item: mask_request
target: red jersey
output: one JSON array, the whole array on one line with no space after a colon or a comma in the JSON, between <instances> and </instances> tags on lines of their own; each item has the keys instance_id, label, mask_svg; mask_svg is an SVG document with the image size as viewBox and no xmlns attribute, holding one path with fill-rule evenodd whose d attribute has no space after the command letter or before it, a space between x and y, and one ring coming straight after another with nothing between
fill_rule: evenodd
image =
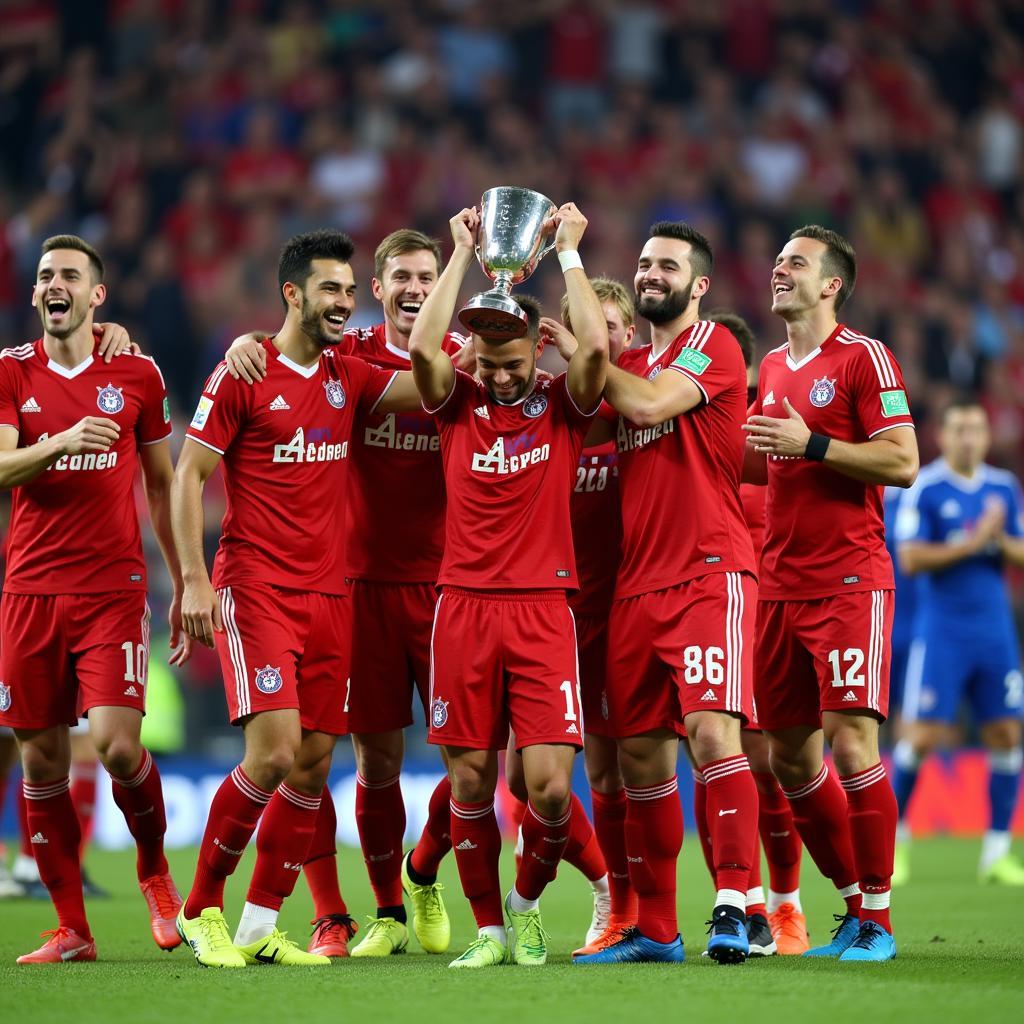
<instances>
[{"instance_id":1,"label":"red jersey","mask_svg":"<svg viewBox=\"0 0 1024 1024\"><path fill-rule=\"evenodd\" d=\"M573 543L580 590L569 603L577 618L606 616L612 604L621 548L622 529L619 502L618 469L614 441L584 449L579 458L570 506Z\"/></svg>"},{"instance_id":2,"label":"red jersey","mask_svg":"<svg viewBox=\"0 0 1024 1024\"><path fill-rule=\"evenodd\" d=\"M347 570L349 577L392 582L436 582L444 546L445 489L439 438L433 418L424 412L389 414L359 412L353 432L353 455L348 517ZM384 323L368 329L346 332L339 351L386 369L407 370L411 367L409 353L387 345ZM458 334L446 334L442 348L450 355L455 355L467 341Z\"/></svg>"},{"instance_id":3,"label":"red jersey","mask_svg":"<svg viewBox=\"0 0 1024 1024\"><path fill-rule=\"evenodd\" d=\"M700 405L686 413L651 427L639 427L619 416L617 436L622 499L623 553L615 597L623 598L670 587L709 573L754 572L756 563L739 495L744 439L741 427L746 417L746 370L739 344L729 330L716 322L698 321L680 335L656 358L649 345L625 351L617 362L620 369L652 380L662 371L680 372L694 382L705 397Z\"/></svg>"},{"instance_id":4,"label":"red jersey","mask_svg":"<svg viewBox=\"0 0 1024 1024\"><path fill-rule=\"evenodd\" d=\"M484 385L458 370L452 392L433 413L438 425L448 498L444 555L438 583L476 589L578 589L570 522L570 495L583 442L593 417L579 410L568 392L565 373L554 379L539 379L530 395L510 406L495 402Z\"/></svg>"},{"instance_id":5,"label":"red jersey","mask_svg":"<svg viewBox=\"0 0 1024 1024\"><path fill-rule=\"evenodd\" d=\"M740 489L740 496L745 518L751 537L755 558L759 561L763 550L765 533L765 520L766 488L761 484L742 483Z\"/></svg>"},{"instance_id":6,"label":"red jersey","mask_svg":"<svg viewBox=\"0 0 1024 1024\"><path fill-rule=\"evenodd\" d=\"M760 597L773 600L811 600L847 592L890 589L894 586L892 564L884 544L883 487L862 483L803 457L769 457L768 470L765 547L762 555ZM755 414L784 417L783 398L787 398L811 430L845 442L860 443L896 426L913 426L901 371L895 359L883 343L862 336L840 324L822 344L796 364L789 356L788 343L768 353L761 364Z\"/></svg>"},{"instance_id":7,"label":"red jersey","mask_svg":"<svg viewBox=\"0 0 1024 1024\"><path fill-rule=\"evenodd\" d=\"M253 583L332 594L346 594L344 522L348 498L349 447L357 411L373 409L386 392L396 375L326 349L318 362L307 369L282 355L266 340L267 368L265 379L252 385L232 378L222 362L209 378L186 436L222 455L227 507L212 578L215 587Z\"/></svg>"},{"instance_id":8,"label":"red jersey","mask_svg":"<svg viewBox=\"0 0 1024 1024\"><path fill-rule=\"evenodd\" d=\"M61 457L33 480L13 489L5 591L16 594L92 593L146 589L146 571L133 491L139 445L161 442L172 433L163 377L151 358L126 354L107 364L93 355L71 370L49 359L41 340L0 352L0 423L19 430L19 447L25 448L74 425L85 416L108 417L121 425L120 437L110 450Z\"/></svg>"}]
</instances>

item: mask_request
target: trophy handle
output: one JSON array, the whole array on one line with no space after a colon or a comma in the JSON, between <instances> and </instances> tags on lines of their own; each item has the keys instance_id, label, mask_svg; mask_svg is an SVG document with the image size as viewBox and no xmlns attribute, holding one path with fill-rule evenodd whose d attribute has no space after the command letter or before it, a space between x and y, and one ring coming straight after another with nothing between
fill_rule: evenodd
<instances>
[{"instance_id":1,"label":"trophy handle","mask_svg":"<svg viewBox=\"0 0 1024 1024\"><path fill-rule=\"evenodd\" d=\"M536 259L536 263L538 263L548 254L555 249L555 242L553 237L552 241L545 247L541 250Z\"/></svg>"}]
</instances>

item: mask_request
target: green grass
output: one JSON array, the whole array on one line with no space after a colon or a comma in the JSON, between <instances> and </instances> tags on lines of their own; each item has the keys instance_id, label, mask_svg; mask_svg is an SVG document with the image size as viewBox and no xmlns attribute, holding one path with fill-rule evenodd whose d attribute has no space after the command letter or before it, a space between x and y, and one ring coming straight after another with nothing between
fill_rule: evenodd
<instances>
[{"instance_id":1,"label":"green grass","mask_svg":"<svg viewBox=\"0 0 1024 1024\"><path fill-rule=\"evenodd\" d=\"M39 968L14 967L15 956L34 947L36 933L54 925L49 904L24 901L0 902L0 1021L61 1019L79 1024L141 1024L160 1020L248 1022L368 1018L377 1021L450 1021L454 1024L513 1021L596 1024L604 1020L658 1024L666 1020L749 1022L788 1021L868 1022L1021 1019L1024 1012L1024 892L982 887L974 881L978 843L947 838L914 844L914 882L898 892L894 915L900 951L896 962L867 966L779 957L726 968L700 958L712 891L695 842L690 838L680 867L681 922L689 959L681 966L572 967L568 954L581 941L590 917L589 889L572 868L564 867L542 901L552 955L545 969L501 968L476 973L447 971L448 957L429 957L417 952L383 961L345 960L325 969L252 968L240 973L202 970L184 949L162 954L150 940L143 902L134 886L133 854L92 852L87 861L96 880L116 894L110 901L91 901L89 910L101 960L97 964ZM826 940L837 900L807 864L803 890L813 940ZM461 951L476 933L450 857L442 873L453 923L452 956ZM359 854L343 849L340 858L344 892L353 912L362 918L373 906ZM282 927L304 941L312 908L302 881L282 914ZM229 888L226 912L232 927L237 920L251 863L251 852ZM191 878L195 852L175 852L171 867L184 887ZM511 863L503 864L503 879L511 879Z\"/></svg>"}]
</instances>

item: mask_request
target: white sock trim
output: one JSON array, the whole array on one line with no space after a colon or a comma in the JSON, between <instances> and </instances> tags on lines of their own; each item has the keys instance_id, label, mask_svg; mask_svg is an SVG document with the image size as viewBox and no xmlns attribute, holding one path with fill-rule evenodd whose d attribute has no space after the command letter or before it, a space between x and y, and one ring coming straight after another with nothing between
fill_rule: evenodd
<instances>
[{"instance_id":1,"label":"white sock trim","mask_svg":"<svg viewBox=\"0 0 1024 1024\"><path fill-rule=\"evenodd\" d=\"M512 911L520 913L533 911L539 909L539 900L528 900L523 898L518 892L514 885L509 895L509 906Z\"/></svg>"},{"instance_id":2,"label":"white sock trim","mask_svg":"<svg viewBox=\"0 0 1024 1024\"><path fill-rule=\"evenodd\" d=\"M602 895L609 895L609 877L607 873L598 879L590 880L590 884L595 894Z\"/></svg>"},{"instance_id":3,"label":"white sock trim","mask_svg":"<svg viewBox=\"0 0 1024 1024\"><path fill-rule=\"evenodd\" d=\"M234 945L249 945L271 934L276 926L279 914L278 910L246 902L241 915L234 939Z\"/></svg>"},{"instance_id":4,"label":"white sock trim","mask_svg":"<svg viewBox=\"0 0 1024 1024\"><path fill-rule=\"evenodd\" d=\"M876 911L889 909L890 905L891 891L887 891L879 893L862 893L862 909L867 910Z\"/></svg>"},{"instance_id":5,"label":"white sock trim","mask_svg":"<svg viewBox=\"0 0 1024 1024\"><path fill-rule=\"evenodd\" d=\"M765 903L765 894L763 886L759 886L748 889L745 895L745 909L751 906Z\"/></svg>"},{"instance_id":6,"label":"white sock trim","mask_svg":"<svg viewBox=\"0 0 1024 1024\"><path fill-rule=\"evenodd\" d=\"M854 883L838 890L839 896L845 899L851 896L859 894L861 891L858 883Z\"/></svg>"},{"instance_id":7,"label":"white sock trim","mask_svg":"<svg viewBox=\"0 0 1024 1024\"><path fill-rule=\"evenodd\" d=\"M735 908L745 913L746 907L746 893L738 890L726 889L718 889L716 894L715 903L715 907L723 905Z\"/></svg>"},{"instance_id":8,"label":"white sock trim","mask_svg":"<svg viewBox=\"0 0 1024 1024\"><path fill-rule=\"evenodd\" d=\"M787 903L793 905L797 912L802 912L802 907L800 899L800 890L798 889L792 892L785 892L779 893L769 888L766 905L769 913L775 912L782 904Z\"/></svg>"},{"instance_id":9,"label":"white sock trim","mask_svg":"<svg viewBox=\"0 0 1024 1024\"><path fill-rule=\"evenodd\" d=\"M498 942L503 946L507 946L507 934L504 926L485 926L478 929L478 937L492 939Z\"/></svg>"}]
</instances>

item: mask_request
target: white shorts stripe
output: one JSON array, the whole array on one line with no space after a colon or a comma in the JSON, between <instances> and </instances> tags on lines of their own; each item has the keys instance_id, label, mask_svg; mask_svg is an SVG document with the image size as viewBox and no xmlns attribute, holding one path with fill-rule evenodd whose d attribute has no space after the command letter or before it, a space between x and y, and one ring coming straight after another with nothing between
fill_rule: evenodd
<instances>
[{"instance_id":1,"label":"white shorts stripe","mask_svg":"<svg viewBox=\"0 0 1024 1024\"><path fill-rule=\"evenodd\" d=\"M251 710L247 671L242 641L235 618L235 604L231 588L226 586L221 592L221 614L229 649L230 658L235 676L235 686L239 717L249 714Z\"/></svg>"},{"instance_id":2,"label":"white shorts stripe","mask_svg":"<svg viewBox=\"0 0 1024 1024\"><path fill-rule=\"evenodd\" d=\"M435 636L437 623L442 600L443 600L443 592L438 598L435 607L435 612L432 626L429 650L429 673L428 696L428 706L427 711L430 715L434 699L434 687L435 671L434 650ZM430 723L428 719L427 726L429 731Z\"/></svg>"}]
</instances>

